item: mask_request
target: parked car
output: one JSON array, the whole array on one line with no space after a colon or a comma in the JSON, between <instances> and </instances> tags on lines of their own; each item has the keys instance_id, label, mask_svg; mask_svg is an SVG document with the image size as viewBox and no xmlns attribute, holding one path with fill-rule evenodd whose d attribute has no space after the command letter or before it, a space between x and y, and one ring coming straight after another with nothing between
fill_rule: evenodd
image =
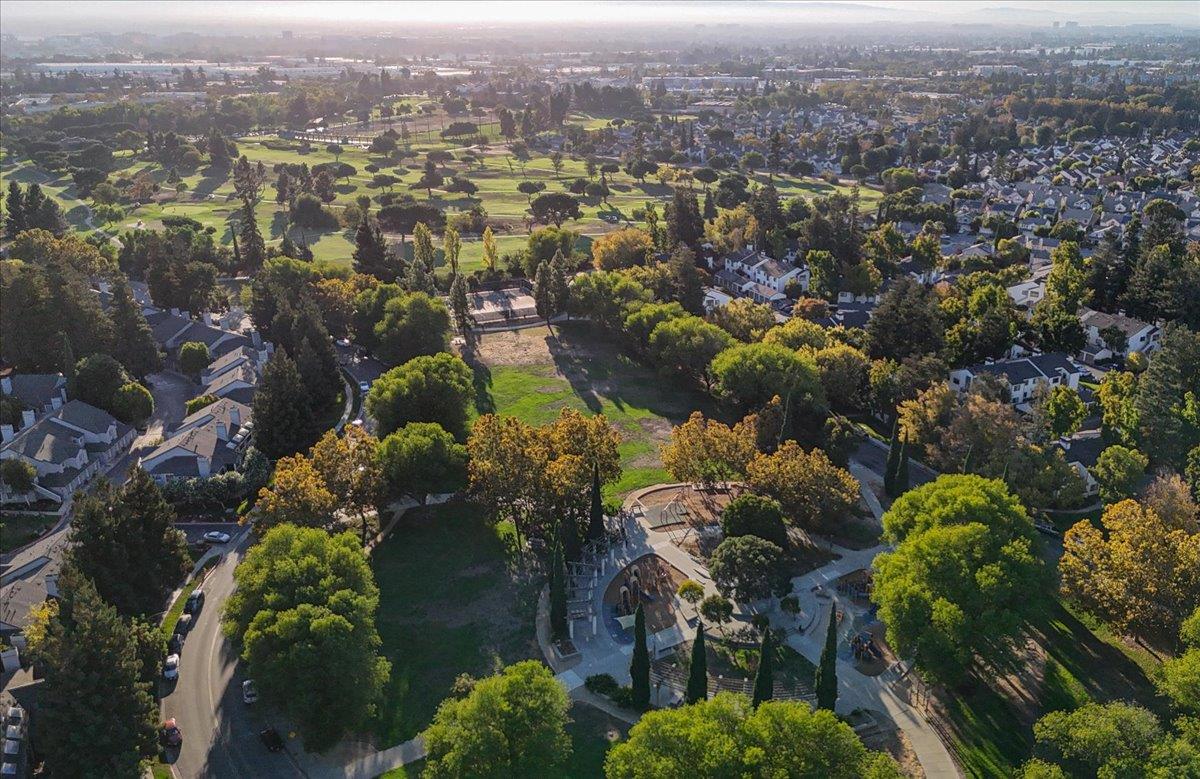
<instances>
[{"instance_id":1,"label":"parked car","mask_svg":"<svg viewBox=\"0 0 1200 779\"><path fill-rule=\"evenodd\" d=\"M371 386L370 382L364 381L360 381L358 387L359 385L359 391L364 394L369 392Z\"/></svg>"},{"instance_id":2,"label":"parked car","mask_svg":"<svg viewBox=\"0 0 1200 779\"><path fill-rule=\"evenodd\" d=\"M262 742L270 752L277 752L282 751L284 747L284 743L278 732L273 727L268 727L258 733Z\"/></svg>"},{"instance_id":3,"label":"parked car","mask_svg":"<svg viewBox=\"0 0 1200 779\"><path fill-rule=\"evenodd\" d=\"M203 589L196 589L190 594L185 602L183 612L186 614L195 614L199 612L203 605L205 597Z\"/></svg>"},{"instance_id":4,"label":"parked car","mask_svg":"<svg viewBox=\"0 0 1200 779\"><path fill-rule=\"evenodd\" d=\"M215 544L224 544L229 542L231 538L230 534L219 531L209 531L204 534L203 538L206 543Z\"/></svg>"},{"instance_id":5,"label":"parked car","mask_svg":"<svg viewBox=\"0 0 1200 779\"><path fill-rule=\"evenodd\" d=\"M247 679L242 684L242 695L244 703L249 704L255 703L258 699L258 693L253 680Z\"/></svg>"},{"instance_id":6,"label":"parked car","mask_svg":"<svg viewBox=\"0 0 1200 779\"><path fill-rule=\"evenodd\" d=\"M177 633L173 633L168 640L168 652L174 654L179 654L182 650L182 637Z\"/></svg>"},{"instance_id":7,"label":"parked car","mask_svg":"<svg viewBox=\"0 0 1200 779\"><path fill-rule=\"evenodd\" d=\"M26 719L24 710L19 706L13 705L8 708L5 723L6 725L10 725L24 726Z\"/></svg>"},{"instance_id":8,"label":"parked car","mask_svg":"<svg viewBox=\"0 0 1200 779\"><path fill-rule=\"evenodd\" d=\"M164 660L163 678L167 680L174 680L178 679L179 672L180 656L177 654L171 654Z\"/></svg>"},{"instance_id":9,"label":"parked car","mask_svg":"<svg viewBox=\"0 0 1200 779\"><path fill-rule=\"evenodd\" d=\"M160 738L165 745L171 747L176 747L181 745L183 739L181 730L178 727L174 718L171 718L164 722L160 729Z\"/></svg>"},{"instance_id":10,"label":"parked car","mask_svg":"<svg viewBox=\"0 0 1200 779\"><path fill-rule=\"evenodd\" d=\"M190 630L192 622L192 615L188 614L182 614L176 624L174 632L182 636L186 634Z\"/></svg>"}]
</instances>

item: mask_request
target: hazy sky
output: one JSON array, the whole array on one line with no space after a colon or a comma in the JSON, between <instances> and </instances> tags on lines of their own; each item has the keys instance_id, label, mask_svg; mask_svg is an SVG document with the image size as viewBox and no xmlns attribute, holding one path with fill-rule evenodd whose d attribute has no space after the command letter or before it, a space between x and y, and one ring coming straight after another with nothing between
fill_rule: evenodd
<instances>
[{"instance_id":1,"label":"hazy sky","mask_svg":"<svg viewBox=\"0 0 1200 779\"><path fill-rule=\"evenodd\" d=\"M0 3L0 30L24 36L69 32L137 30L169 32L211 28L215 24L234 25L234 29L267 27L301 30L317 28L393 31L414 24L436 24L498 26L556 23L715 23L724 21L871 22L973 21L1044 26L1055 20L1074 20L1084 24L1167 23L1200 26L1200 0L961 0L855 0L851 2L805 2L801 0L756 0L749 2L633 2L626 0L484 2L460 0L445 2L348 2L279 0L188 2L89 0L5 0Z\"/></svg>"}]
</instances>

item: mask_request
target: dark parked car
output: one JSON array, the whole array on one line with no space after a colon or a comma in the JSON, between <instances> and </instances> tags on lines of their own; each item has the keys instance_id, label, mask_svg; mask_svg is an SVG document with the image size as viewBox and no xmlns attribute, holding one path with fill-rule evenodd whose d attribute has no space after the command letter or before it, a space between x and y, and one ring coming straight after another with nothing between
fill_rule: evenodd
<instances>
[{"instance_id":1,"label":"dark parked car","mask_svg":"<svg viewBox=\"0 0 1200 779\"><path fill-rule=\"evenodd\" d=\"M199 612L203 605L205 597L205 592L201 589L195 589L188 597L185 603L183 610L185 614L195 614Z\"/></svg>"},{"instance_id":2,"label":"dark parked car","mask_svg":"<svg viewBox=\"0 0 1200 779\"><path fill-rule=\"evenodd\" d=\"M179 654L182 650L182 646L183 644L181 636L177 633L172 633L171 637L168 640L168 654Z\"/></svg>"},{"instance_id":3,"label":"dark parked car","mask_svg":"<svg viewBox=\"0 0 1200 779\"><path fill-rule=\"evenodd\" d=\"M284 747L284 743L278 732L273 727L267 727L259 733L260 738L263 743L270 752L277 752L282 751Z\"/></svg>"},{"instance_id":4,"label":"dark parked car","mask_svg":"<svg viewBox=\"0 0 1200 779\"><path fill-rule=\"evenodd\" d=\"M181 730L178 727L174 718L171 718L164 722L160 729L160 737L163 743L169 747L176 747L181 745L183 739Z\"/></svg>"}]
</instances>

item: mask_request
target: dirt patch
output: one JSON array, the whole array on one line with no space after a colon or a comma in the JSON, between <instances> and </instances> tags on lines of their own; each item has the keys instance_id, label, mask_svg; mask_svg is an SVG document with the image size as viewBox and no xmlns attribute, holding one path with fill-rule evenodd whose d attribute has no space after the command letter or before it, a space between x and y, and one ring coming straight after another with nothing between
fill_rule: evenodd
<instances>
[{"instance_id":1,"label":"dirt patch","mask_svg":"<svg viewBox=\"0 0 1200 779\"><path fill-rule=\"evenodd\" d=\"M886 752L897 762L905 775L914 779L922 779L925 775L909 739L888 717L876 712L871 712L877 726L860 732L860 739L869 750Z\"/></svg>"},{"instance_id":2,"label":"dirt patch","mask_svg":"<svg viewBox=\"0 0 1200 779\"><path fill-rule=\"evenodd\" d=\"M543 325L516 330L489 332L481 334L473 345L470 356L474 361L490 366L530 366L545 365L552 370L555 363L553 350L561 353L565 352L573 357L586 358L591 354L557 337Z\"/></svg>"}]
</instances>

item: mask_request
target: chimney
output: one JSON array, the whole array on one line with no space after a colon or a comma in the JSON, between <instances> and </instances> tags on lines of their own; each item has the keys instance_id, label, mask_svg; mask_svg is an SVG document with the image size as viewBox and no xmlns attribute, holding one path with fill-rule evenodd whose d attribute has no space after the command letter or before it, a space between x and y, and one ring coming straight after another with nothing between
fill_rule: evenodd
<instances>
[{"instance_id":1,"label":"chimney","mask_svg":"<svg viewBox=\"0 0 1200 779\"><path fill-rule=\"evenodd\" d=\"M169 309L169 313L174 316L178 316L180 315L180 311L177 307L173 307Z\"/></svg>"},{"instance_id":2,"label":"chimney","mask_svg":"<svg viewBox=\"0 0 1200 779\"><path fill-rule=\"evenodd\" d=\"M33 410L26 409L22 411L22 428L27 428L33 425L36 421L35 414Z\"/></svg>"},{"instance_id":3,"label":"chimney","mask_svg":"<svg viewBox=\"0 0 1200 779\"><path fill-rule=\"evenodd\" d=\"M15 435L13 425L5 424L0 426L0 443L7 443L13 439Z\"/></svg>"},{"instance_id":4,"label":"chimney","mask_svg":"<svg viewBox=\"0 0 1200 779\"><path fill-rule=\"evenodd\" d=\"M240 409L236 406L232 406L230 409L230 421L233 426L239 427L241 426L240 413Z\"/></svg>"},{"instance_id":5,"label":"chimney","mask_svg":"<svg viewBox=\"0 0 1200 779\"><path fill-rule=\"evenodd\" d=\"M225 423L222 421L217 423L216 428L216 434L219 440L226 441L230 438L228 429Z\"/></svg>"}]
</instances>

